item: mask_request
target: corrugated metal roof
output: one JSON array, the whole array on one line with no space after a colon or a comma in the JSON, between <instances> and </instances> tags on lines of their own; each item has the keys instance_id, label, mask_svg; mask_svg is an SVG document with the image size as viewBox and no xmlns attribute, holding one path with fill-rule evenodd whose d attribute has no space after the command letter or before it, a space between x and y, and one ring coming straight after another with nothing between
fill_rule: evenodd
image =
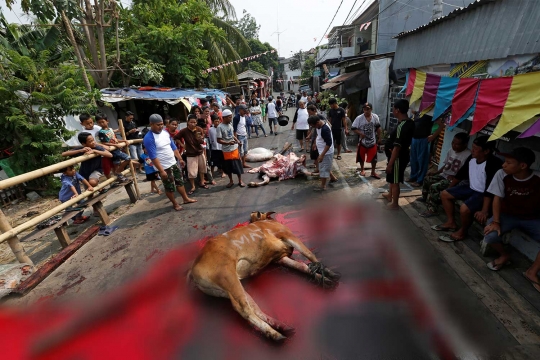
<instances>
[{"instance_id":1,"label":"corrugated metal roof","mask_svg":"<svg viewBox=\"0 0 540 360\"><path fill-rule=\"evenodd\" d=\"M515 55L540 53L540 32L537 27L540 22L540 0L478 0L467 7L455 10L448 15L433 21L419 28L398 35L398 42L394 62L394 69L411 68L441 64L449 64L492 59L500 59Z\"/></svg>"},{"instance_id":2,"label":"corrugated metal roof","mask_svg":"<svg viewBox=\"0 0 540 360\"><path fill-rule=\"evenodd\" d=\"M328 81L329 83L332 82L334 83L339 82L343 82L348 79L359 74L359 73L363 71L364 70L359 70L361 71L356 71L349 73L345 73L340 75L333 78Z\"/></svg>"}]
</instances>

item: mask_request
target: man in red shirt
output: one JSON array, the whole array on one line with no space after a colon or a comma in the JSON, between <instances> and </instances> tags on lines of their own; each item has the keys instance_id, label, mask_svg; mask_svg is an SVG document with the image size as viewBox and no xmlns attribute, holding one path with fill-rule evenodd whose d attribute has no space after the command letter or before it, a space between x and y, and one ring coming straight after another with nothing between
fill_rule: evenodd
<instances>
[{"instance_id":1,"label":"man in red shirt","mask_svg":"<svg viewBox=\"0 0 540 360\"><path fill-rule=\"evenodd\" d=\"M508 154L504 154L505 160L501 169L496 174L487 191L494 195L493 204L493 216L489 221L484 231L485 235L484 241L500 254L498 258L487 264L490 269L496 271L502 268L510 260L510 255L504 248L501 235L517 228L526 232L536 241L540 241L540 177L529 168L535 161L535 153L528 148L518 147ZM540 269L540 252L531 267L523 274L540 293L540 280L538 276Z\"/></svg>"},{"instance_id":2,"label":"man in red shirt","mask_svg":"<svg viewBox=\"0 0 540 360\"><path fill-rule=\"evenodd\" d=\"M185 145L185 150L187 157L187 161L188 177L191 184L191 189L188 193L189 196L195 192L195 179L199 176L199 187L206 189L210 188L205 184L204 175L206 172L206 163L204 155L204 151L202 145L204 142L204 133L203 129L197 126L197 116L191 113L188 117L187 127L181 130L174 137L175 140L183 141Z\"/></svg>"}]
</instances>

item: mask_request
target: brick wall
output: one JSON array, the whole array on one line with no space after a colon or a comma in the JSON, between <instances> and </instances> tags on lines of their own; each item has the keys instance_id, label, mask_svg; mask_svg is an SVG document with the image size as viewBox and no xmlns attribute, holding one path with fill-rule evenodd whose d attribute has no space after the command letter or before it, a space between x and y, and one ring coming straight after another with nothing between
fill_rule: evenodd
<instances>
[{"instance_id":1,"label":"brick wall","mask_svg":"<svg viewBox=\"0 0 540 360\"><path fill-rule=\"evenodd\" d=\"M396 101L400 99L405 99L405 92L399 94L402 88L402 86L392 86L390 87L389 96L389 103L388 114L387 129L386 129L389 133L392 132L397 125L398 121L393 115L392 112L393 106L395 102Z\"/></svg>"}]
</instances>

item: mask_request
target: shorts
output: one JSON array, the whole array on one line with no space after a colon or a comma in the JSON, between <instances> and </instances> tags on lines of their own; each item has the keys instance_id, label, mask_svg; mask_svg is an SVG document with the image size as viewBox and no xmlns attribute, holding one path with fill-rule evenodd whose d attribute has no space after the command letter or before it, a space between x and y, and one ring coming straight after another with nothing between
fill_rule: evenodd
<instances>
[{"instance_id":1,"label":"shorts","mask_svg":"<svg viewBox=\"0 0 540 360\"><path fill-rule=\"evenodd\" d=\"M405 171L409 161L408 158L399 158L399 157L395 160L394 165L392 171L386 175L386 181L391 184L396 184L405 182L404 181L404 177Z\"/></svg>"},{"instance_id":2,"label":"shorts","mask_svg":"<svg viewBox=\"0 0 540 360\"><path fill-rule=\"evenodd\" d=\"M273 125L278 125L278 121L277 118L270 118L268 119L269 121L269 125L275 124Z\"/></svg>"},{"instance_id":3,"label":"shorts","mask_svg":"<svg viewBox=\"0 0 540 360\"><path fill-rule=\"evenodd\" d=\"M342 134L342 130L341 128L337 129L332 128L332 133L334 146L341 146Z\"/></svg>"},{"instance_id":4,"label":"shorts","mask_svg":"<svg viewBox=\"0 0 540 360\"><path fill-rule=\"evenodd\" d=\"M296 132L296 139L301 141L305 138L307 137L308 131L309 130L301 130L297 129Z\"/></svg>"},{"instance_id":5,"label":"shorts","mask_svg":"<svg viewBox=\"0 0 540 360\"><path fill-rule=\"evenodd\" d=\"M99 180L103 175L103 173L98 170L94 171L90 174L89 179L89 180L91 179L95 179L99 181Z\"/></svg>"},{"instance_id":6,"label":"shorts","mask_svg":"<svg viewBox=\"0 0 540 360\"><path fill-rule=\"evenodd\" d=\"M503 234L507 233L514 229L519 229L523 231L529 235L535 241L540 242L540 219L521 219L515 216L509 215L510 214L500 213L500 220L501 236L495 231L489 233L484 237L484 241L488 244L501 243L503 242ZM487 220L489 225L493 220L493 218Z\"/></svg>"},{"instance_id":7,"label":"shorts","mask_svg":"<svg viewBox=\"0 0 540 360\"><path fill-rule=\"evenodd\" d=\"M464 200L464 203L474 215L478 211L482 210L484 198L484 194L476 191L470 188L469 184L462 184L445 190L456 199L459 200Z\"/></svg>"},{"instance_id":8,"label":"shorts","mask_svg":"<svg viewBox=\"0 0 540 360\"><path fill-rule=\"evenodd\" d=\"M188 178L193 179L197 178L198 173L202 174L206 173L206 163L204 155L199 155L194 157L188 156L187 159Z\"/></svg>"},{"instance_id":9,"label":"shorts","mask_svg":"<svg viewBox=\"0 0 540 360\"><path fill-rule=\"evenodd\" d=\"M322 178L329 178L332 167L333 159L333 153L328 155L328 153L323 157L323 161L319 163L319 177Z\"/></svg>"},{"instance_id":10,"label":"shorts","mask_svg":"<svg viewBox=\"0 0 540 360\"><path fill-rule=\"evenodd\" d=\"M159 180L159 173L157 172L153 172L155 173L146 174L146 180L149 181L154 181Z\"/></svg>"},{"instance_id":11,"label":"shorts","mask_svg":"<svg viewBox=\"0 0 540 360\"><path fill-rule=\"evenodd\" d=\"M132 158L125 153L118 149L115 150L111 151L112 156L113 154L112 160L113 164L117 165L124 161L129 160Z\"/></svg>"},{"instance_id":12,"label":"shorts","mask_svg":"<svg viewBox=\"0 0 540 360\"><path fill-rule=\"evenodd\" d=\"M248 144L248 140L247 136L241 135L237 135L238 140L240 141L239 148L240 156L242 157L246 155L249 149Z\"/></svg>"},{"instance_id":13,"label":"shorts","mask_svg":"<svg viewBox=\"0 0 540 360\"><path fill-rule=\"evenodd\" d=\"M375 145L369 148L359 144L358 146L357 153L356 162L358 163L367 162L369 163L378 161L377 160L377 146Z\"/></svg>"},{"instance_id":14,"label":"shorts","mask_svg":"<svg viewBox=\"0 0 540 360\"><path fill-rule=\"evenodd\" d=\"M104 173L107 178L111 172L113 165L112 158L104 157L102 157L102 165L103 175Z\"/></svg>"},{"instance_id":15,"label":"shorts","mask_svg":"<svg viewBox=\"0 0 540 360\"><path fill-rule=\"evenodd\" d=\"M167 177L161 179L166 192L175 192L175 188L184 186L184 183L181 172L177 165L174 165L169 168L165 170Z\"/></svg>"}]
</instances>

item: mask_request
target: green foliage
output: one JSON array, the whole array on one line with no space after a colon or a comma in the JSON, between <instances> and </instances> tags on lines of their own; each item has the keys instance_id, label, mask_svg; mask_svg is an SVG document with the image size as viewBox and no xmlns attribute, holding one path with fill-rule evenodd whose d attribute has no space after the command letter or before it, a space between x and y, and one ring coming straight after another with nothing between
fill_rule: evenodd
<instances>
[{"instance_id":1,"label":"green foliage","mask_svg":"<svg viewBox=\"0 0 540 360\"><path fill-rule=\"evenodd\" d=\"M335 94L328 90L322 92L320 92L317 97L320 101L320 107L323 111L329 108L329 106L328 102L330 98L336 98L337 101L339 105L339 103L347 101L345 98L341 98L341 99Z\"/></svg>"},{"instance_id":2,"label":"green foliage","mask_svg":"<svg viewBox=\"0 0 540 360\"><path fill-rule=\"evenodd\" d=\"M260 27L253 16L245 10L243 10L243 16L240 20L232 22L233 26L237 28L245 38L249 40L254 39L258 40Z\"/></svg>"},{"instance_id":3,"label":"green foliage","mask_svg":"<svg viewBox=\"0 0 540 360\"><path fill-rule=\"evenodd\" d=\"M268 69L272 66L276 71L279 66L277 50L273 53L269 53L258 58L257 57L257 61L265 70L261 73L267 74ZM251 49L253 55L263 53L267 51L276 50L267 42L263 43L257 39L249 39L248 42ZM245 67L249 69L249 61Z\"/></svg>"},{"instance_id":4,"label":"green foliage","mask_svg":"<svg viewBox=\"0 0 540 360\"><path fill-rule=\"evenodd\" d=\"M100 95L99 91L88 93L85 89L80 69L72 64L62 63L51 61L51 54L48 50L34 51L35 58L23 55L14 50L8 49L0 46L0 148L12 148L14 161L21 170L26 172L56 163L59 159L62 142L73 134L65 129L64 116L84 112L96 111L93 105Z\"/></svg>"},{"instance_id":5,"label":"green foliage","mask_svg":"<svg viewBox=\"0 0 540 360\"><path fill-rule=\"evenodd\" d=\"M303 65L303 70L301 76L301 78L308 78L312 76L313 72L315 69L315 57L314 55L311 55L307 56Z\"/></svg>"},{"instance_id":6,"label":"green foliage","mask_svg":"<svg viewBox=\"0 0 540 360\"><path fill-rule=\"evenodd\" d=\"M266 74L267 72L263 65L256 61L252 61L248 63L247 68L263 74Z\"/></svg>"},{"instance_id":7,"label":"green foliage","mask_svg":"<svg viewBox=\"0 0 540 360\"><path fill-rule=\"evenodd\" d=\"M289 68L291 71L298 70L303 70L303 63L305 60L305 58L304 54L301 49L300 51L299 51L293 55L289 63Z\"/></svg>"},{"instance_id":8,"label":"green foliage","mask_svg":"<svg viewBox=\"0 0 540 360\"><path fill-rule=\"evenodd\" d=\"M140 85L145 85L151 82L157 83L161 83L163 80L163 76L164 66L147 60L141 59L138 64L133 67L133 73L140 81Z\"/></svg>"}]
</instances>

